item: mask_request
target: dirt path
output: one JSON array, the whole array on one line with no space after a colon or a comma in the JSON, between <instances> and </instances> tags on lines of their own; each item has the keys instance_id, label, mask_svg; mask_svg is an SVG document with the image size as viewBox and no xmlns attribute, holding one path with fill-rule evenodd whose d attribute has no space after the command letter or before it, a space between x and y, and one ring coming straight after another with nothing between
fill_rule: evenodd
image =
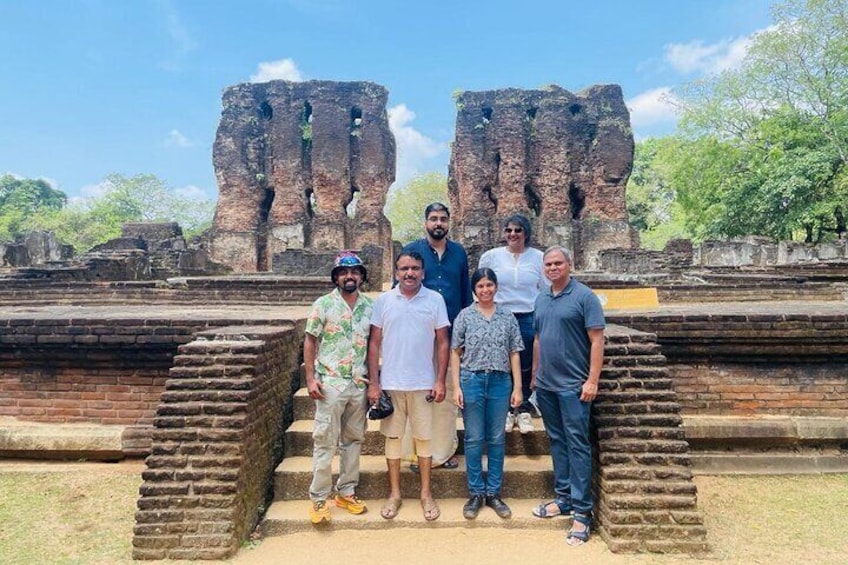
<instances>
[{"instance_id":1,"label":"dirt path","mask_svg":"<svg viewBox=\"0 0 848 565\"><path fill-rule=\"evenodd\" d=\"M504 530L495 528L409 529L404 528L378 531L336 531L292 534L263 540L256 548L241 550L232 563L242 565L304 564L343 563L347 565L388 565L392 563L407 565L435 565L440 563L467 564L498 564L525 565L531 563L561 563L567 561L570 565L591 564L595 565L662 564L680 563L682 557L646 556L625 556L612 554L598 536L582 547L572 548L565 544L565 532L537 530L532 531Z\"/></svg>"}]
</instances>

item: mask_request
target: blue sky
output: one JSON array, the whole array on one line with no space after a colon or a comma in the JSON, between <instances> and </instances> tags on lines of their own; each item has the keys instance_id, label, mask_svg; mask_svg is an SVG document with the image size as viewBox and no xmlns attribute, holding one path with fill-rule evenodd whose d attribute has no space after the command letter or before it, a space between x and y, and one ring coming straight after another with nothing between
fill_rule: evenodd
<instances>
[{"instance_id":1,"label":"blue sky","mask_svg":"<svg viewBox=\"0 0 848 565\"><path fill-rule=\"evenodd\" d=\"M538 87L554 83L575 92L594 84L617 83L623 87L637 138L668 133L674 129L674 115L659 96L682 83L734 65L743 57L749 36L769 25L769 0L600 0L504 1L272 0L212 1L190 0L0 0L0 174L47 178L72 197L95 194L105 175L152 173L186 195L217 198L211 152L225 88L237 83L282 78L293 80L369 80L388 87L390 114L398 145L398 183L426 170L446 171L455 117L453 91Z\"/></svg>"}]
</instances>

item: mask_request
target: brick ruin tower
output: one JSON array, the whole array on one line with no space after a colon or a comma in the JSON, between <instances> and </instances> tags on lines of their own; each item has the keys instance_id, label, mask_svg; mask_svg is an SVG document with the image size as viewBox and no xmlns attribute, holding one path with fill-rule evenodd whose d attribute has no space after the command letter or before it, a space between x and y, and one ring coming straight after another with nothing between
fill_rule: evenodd
<instances>
[{"instance_id":1,"label":"brick ruin tower","mask_svg":"<svg viewBox=\"0 0 848 565\"><path fill-rule=\"evenodd\" d=\"M454 237L466 245L474 265L483 251L502 244L501 221L510 214L522 213L530 219L534 228L534 246L562 245L572 251L577 269L597 268L597 252L611 248L630 248L638 245L637 235L629 227L625 201L625 186L632 169L634 145L629 116L620 87L616 85L594 86L575 95L557 86L541 90L508 89L480 92L463 92L457 98L456 130L449 170L449 189Z\"/></svg>"},{"instance_id":2,"label":"brick ruin tower","mask_svg":"<svg viewBox=\"0 0 848 565\"><path fill-rule=\"evenodd\" d=\"M234 85L224 91L222 113L213 149L213 161L220 193L213 225L211 253L216 260L232 267L237 272L278 270L287 274L309 274L280 268L297 262L277 261L287 253L322 252L329 256L341 249L361 249L371 245L391 253L391 227L383 212L387 192L395 177L395 140L389 128L386 106L388 93L384 87L368 82L310 81L306 82L273 81L264 83Z\"/></svg>"}]
</instances>

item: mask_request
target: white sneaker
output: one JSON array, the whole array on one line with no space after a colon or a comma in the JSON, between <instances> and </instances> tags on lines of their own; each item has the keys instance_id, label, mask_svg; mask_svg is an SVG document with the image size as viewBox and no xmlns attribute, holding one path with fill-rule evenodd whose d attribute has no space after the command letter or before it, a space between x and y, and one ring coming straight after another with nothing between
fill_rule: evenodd
<instances>
[{"instance_id":1,"label":"white sneaker","mask_svg":"<svg viewBox=\"0 0 848 565\"><path fill-rule=\"evenodd\" d=\"M530 413L525 412L518 414L516 420L521 434L526 434L535 431L534 425L532 421L532 417Z\"/></svg>"},{"instance_id":2,"label":"white sneaker","mask_svg":"<svg viewBox=\"0 0 848 565\"><path fill-rule=\"evenodd\" d=\"M512 431L515 425L516 421L515 413L509 412L507 415L505 425L505 431L508 433Z\"/></svg>"}]
</instances>

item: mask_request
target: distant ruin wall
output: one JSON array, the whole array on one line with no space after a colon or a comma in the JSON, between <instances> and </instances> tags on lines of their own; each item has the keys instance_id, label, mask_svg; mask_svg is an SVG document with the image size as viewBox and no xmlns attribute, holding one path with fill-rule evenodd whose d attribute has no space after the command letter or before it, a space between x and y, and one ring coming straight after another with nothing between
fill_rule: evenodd
<instances>
[{"instance_id":1,"label":"distant ruin wall","mask_svg":"<svg viewBox=\"0 0 848 565\"><path fill-rule=\"evenodd\" d=\"M636 247L636 236L629 225L625 202L625 187L632 168L634 145L629 116L619 85L592 86L575 95L555 85L545 90L508 89L482 92L463 92L457 98L456 131L449 168L449 193L455 237L467 247L473 264L482 252L501 243L501 221L512 213L524 213L533 222L535 245L542 248L557 243L572 250L577 268L594 267L599 250Z\"/></svg>"},{"instance_id":2,"label":"distant ruin wall","mask_svg":"<svg viewBox=\"0 0 848 565\"><path fill-rule=\"evenodd\" d=\"M211 252L214 259L230 266L237 272L268 271L275 255L290 250L336 251L342 249L360 249L369 244L389 250L391 246L391 229L383 210L388 189L395 179L395 142L389 127L386 106L389 92L383 87L369 82L309 81L305 82L272 81L265 83L236 85L227 89L223 96L223 109L213 149L213 159L219 190L219 197L214 221Z\"/></svg>"}]
</instances>

